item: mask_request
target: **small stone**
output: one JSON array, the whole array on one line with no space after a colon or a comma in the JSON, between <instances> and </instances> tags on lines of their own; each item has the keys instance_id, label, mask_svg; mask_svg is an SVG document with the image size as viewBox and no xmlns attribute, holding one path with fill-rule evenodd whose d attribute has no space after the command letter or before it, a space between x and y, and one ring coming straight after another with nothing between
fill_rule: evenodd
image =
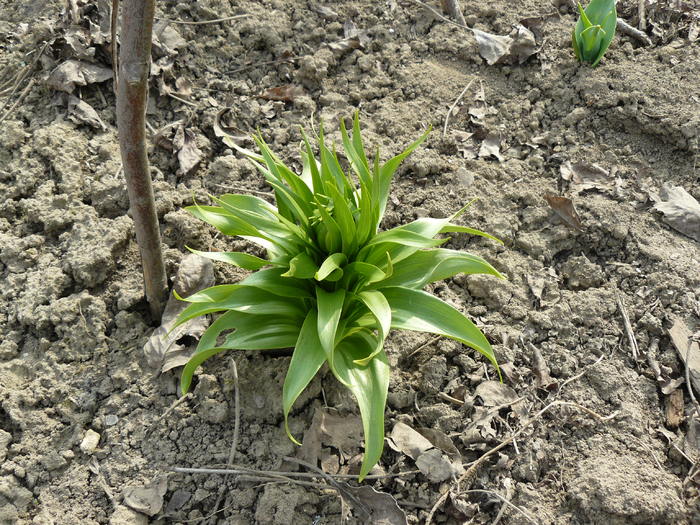
<instances>
[{"instance_id":1,"label":"small stone","mask_svg":"<svg viewBox=\"0 0 700 525\"><path fill-rule=\"evenodd\" d=\"M75 458L75 453L71 450L65 450L61 451L61 455L66 461L70 461Z\"/></svg>"},{"instance_id":2,"label":"small stone","mask_svg":"<svg viewBox=\"0 0 700 525\"><path fill-rule=\"evenodd\" d=\"M80 449L84 454L92 455L96 450L100 440L100 434L91 429L88 429L80 445Z\"/></svg>"},{"instance_id":3,"label":"small stone","mask_svg":"<svg viewBox=\"0 0 700 525\"><path fill-rule=\"evenodd\" d=\"M113 414L109 414L104 417L104 422L106 426L113 426L117 424L119 417Z\"/></svg>"},{"instance_id":4,"label":"small stone","mask_svg":"<svg viewBox=\"0 0 700 525\"><path fill-rule=\"evenodd\" d=\"M455 175L455 180L460 186L467 187L471 186L474 182L474 178L473 174L463 167L460 167L457 171Z\"/></svg>"}]
</instances>

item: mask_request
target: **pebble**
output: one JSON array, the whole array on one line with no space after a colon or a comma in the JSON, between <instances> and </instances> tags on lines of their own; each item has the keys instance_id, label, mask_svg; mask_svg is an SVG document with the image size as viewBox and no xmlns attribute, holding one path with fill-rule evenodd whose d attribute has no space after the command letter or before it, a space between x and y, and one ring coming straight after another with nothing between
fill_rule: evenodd
<instances>
[{"instance_id":1,"label":"pebble","mask_svg":"<svg viewBox=\"0 0 700 525\"><path fill-rule=\"evenodd\" d=\"M100 434L91 429L88 429L80 445L80 449L84 454L92 455L96 450L101 437Z\"/></svg>"},{"instance_id":2,"label":"pebble","mask_svg":"<svg viewBox=\"0 0 700 525\"><path fill-rule=\"evenodd\" d=\"M113 426L117 424L119 417L113 414L109 414L104 417L104 421L106 426Z\"/></svg>"}]
</instances>

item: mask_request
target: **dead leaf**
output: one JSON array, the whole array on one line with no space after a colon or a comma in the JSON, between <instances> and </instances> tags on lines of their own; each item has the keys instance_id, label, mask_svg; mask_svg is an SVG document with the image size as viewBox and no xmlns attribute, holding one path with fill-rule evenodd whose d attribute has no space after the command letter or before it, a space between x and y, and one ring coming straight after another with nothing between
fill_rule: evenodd
<instances>
[{"instance_id":1,"label":"dead leaf","mask_svg":"<svg viewBox=\"0 0 700 525\"><path fill-rule=\"evenodd\" d=\"M367 31L358 29L354 23L350 20L345 22L344 27L344 39L328 44L328 48L332 51L335 57L339 58L347 52L357 49L363 49L369 44L370 40L369 34Z\"/></svg>"},{"instance_id":2,"label":"dead leaf","mask_svg":"<svg viewBox=\"0 0 700 525\"><path fill-rule=\"evenodd\" d=\"M67 92L72 93L76 86L83 86L95 83L100 83L112 78L112 69L87 62L72 59L64 62L55 68L49 75L47 82L48 86L54 89Z\"/></svg>"},{"instance_id":3,"label":"dead leaf","mask_svg":"<svg viewBox=\"0 0 700 525\"><path fill-rule=\"evenodd\" d=\"M107 128L95 110L86 102L72 95L69 95L68 104L68 118L76 123L83 123L100 130L105 131Z\"/></svg>"},{"instance_id":4,"label":"dead leaf","mask_svg":"<svg viewBox=\"0 0 700 525\"><path fill-rule=\"evenodd\" d=\"M536 43L534 34L527 28L522 25L519 25L510 33L513 40L508 53L520 64L524 63L527 59L538 51L538 47Z\"/></svg>"},{"instance_id":5,"label":"dead leaf","mask_svg":"<svg viewBox=\"0 0 700 525\"><path fill-rule=\"evenodd\" d=\"M416 465L421 472L433 483L439 483L451 478L454 473L453 465L446 456L438 449L432 448L420 455L416 461Z\"/></svg>"},{"instance_id":6,"label":"dead leaf","mask_svg":"<svg viewBox=\"0 0 700 525\"><path fill-rule=\"evenodd\" d=\"M544 198L557 215L566 225L579 231L583 231L581 220L573 204L572 200L566 197L557 196L549 193L545 193Z\"/></svg>"},{"instance_id":7,"label":"dead leaf","mask_svg":"<svg viewBox=\"0 0 700 525\"><path fill-rule=\"evenodd\" d=\"M242 130L240 125L232 118L233 113L229 107L219 110L216 115L213 126L213 130L216 137L221 138L225 144L230 145L228 141L232 141L236 146L241 146L246 142L250 141L250 134Z\"/></svg>"},{"instance_id":8,"label":"dead leaf","mask_svg":"<svg viewBox=\"0 0 700 525\"><path fill-rule=\"evenodd\" d=\"M162 509L164 501L163 497L167 491L167 476L161 476L144 486L129 486L124 489L123 494L123 504L136 511L150 516L154 516Z\"/></svg>"},{"instance_id":9,"label":"dead leaf","mask_svg":"<svg viewBox=\"0 0 700 525\"><path fill-rule=\"evenodd\" d=\"M152 35L152 43L153 51L159 56L168 56L177 55L180 48L187 46L187 42L179 33L176 29L171 26L169 20L161 20L154 24Z\"/></svg>"},{"instance_id":10,"label":"dead leaf","mask_svg":"<svg viewBox=\"0 0 700 525\"><path fill-rule=\"evenodd\" d=\"M504 36L492 34L476 29L471 29L478 43L480 55L486 60L488 65L492 65L496 63L508 54L512 40L509 36Z\"/></svg>"},{"instance_id":11,"label":"dead leaf","mask_svg":"<svg viewBox=\"0 0 700 525\"><path fill-rule=\"evenodd\" d=\"M359 416L352 414L341 416L331 413L322 408L316 408L311 425L304 435L300 456L306 461L312 464L317 465L319 451L323 445L333 447L339 451L344 462L358 453L360 449L360 444L363 438L361 420Z\"/></svg>"},{"instance_id":12,"label":"dead leaf","mask_svg":"<svg viewBox=\"0 0 700 525\"><path fill-rule=\"evenodd\" d=\"M407 525L407 518L404 512L399 506L395 498L389 494L384 492L379 492L369 485L365 485L358 487L354 487L342 482L337 482L337 486L341 495L348 504L353 507L358 518L364 523L376 525Z\"/></svg>"},{"instance_id":13,"label":"dead leaf","mask_svg":"<svg viewBox=\"0 0 700 525\"><path fill-rule=\"evenodd\" d=\"M189 359L191 352L177 343L178 340L187 335L197 338L205 331L209 323L206 316L197 317L172 330L179 313L187 307L188 303L176 299L174 295L170 295L163 314L161 324L153 333L143 348L149 367L160 368L162 373L176 367L184 365ZM174 282L174 288L180 296L186 297L197 291L212 286L214 282L213 262L195 254L188 254L182 261Z\"/></svg>"},{"instance_id":14,"label":"dead leaf","mask_svg":"<svg viewBox=\"0 0 700 525\"><path fill-rule=\"evenodd\" d=\"M293 102L299 96L304 95L304 90L300 86L290 85L269 88L257 97L267 100L289 102Z\"/></svg>"},{"instance_id":15,"label":"dead leaf","mask_svg":"<svg viewBox=\"0 0 700 525\"><path fill-rule=\"evenodd\" d=\"M672 342L685 366L689 369L690 380L694 389L700 394L700 345L695 341L691 341L691 332L682 320L677 319L669 332Z\"/></svg>"},{"instance_id":16,"label":"dead leaf","mask_svg":"<svg viewBox=\"0 0 700 525\"><path fill-rule=\"evenodd\" d=\"M568 161L560 165L560 174L561 178L572 183L577 191L580 192L591 189L608 190L612 189L615 185L615 181L610 172L595 164L580 162L572 163Z\"/></svg>"},{"instance_id":17,"label":"dead leaf","mask_svg":"<svg viewBox=\"0 0 700 525\"><path fill-rule=\"evenodd\" d=\"M513 388L498 381L488 380L481 383L475 388L475 395L482 399L484 406L490 407L501 406L507 406L516 403L523 403Z\"/></svg>"},{"instance_id":18,"label":"dead leaf","mask_svg":"<svg viewBox=\"0 0 700 525\"><path fill-rule=\"evenodd\" d=\"M663 213L663 221L674 229L685 235L699 242L700 242L700 203L682 187L664 184L661 190L660 199L653 208Z\"/></svg>"},{"instance_id":19,"label":"dead leaf","mask_svg":"<svg viewBox=\"0 0 700 525\"><path fill-rule=\"evenodd\" d=\"M498 63L523 63L532 55L536 53L538 49L535 40L534 34L528 29L521 25L517 25L509 35L497 35L474 29L472 31L477 41L480 55L486 60L488 65L492 65Z\"/></svg>"},{"instance_id":20,"label":"dead leaf","mask_svg":"<svg viewBox=\"0 0 700 525\"><path fill-rule=\"evenodd\" d=\"M684 397L682 389L678 388L672 392L665 399L665 414L667 427L673 429L677 428L682 422L684 418Z\"/></svg>"},{"instance_id":21,"label":"dead leaf","mask_svg":"<svg viewBox=\"0 0 700 525\"><path fill-rule=\"evenodd\" d=\"M433 447L432 443L421 434L409 426L401 422L397 422L394 426L390 435L387 439L389 446L396 451L401 452L415 460L423 453Z\"/></svg>"},{"instance_id":22,"label":"dead leaf","mask_svg":"<svg viewBox=\"0 0 700 525\"><path fill-rule=\"evenodd\" d=\"M536 387L549 391L557 390L558 382L550 376L550 370L538 348L531 343L527 344L533 353L533 371L535 378L535 383Z\"/></svg>"},{"instance_id":23,"label":"dead leaf","mask_svg":"<svg viewBox=\"0 0 700 525\"><path fill-rule=\"evenodd\" d=\"M493 133L489 133L484 139L480 147L478 154L479 158L486 159L490 157L496 158L499 162L503 162L504 159L500 151L500 135Z\"/></svg>"},{"instance_id":24,"label":"dead leaf","mask_svg":"<svg viewBox=\"0 0 700 525\"><path fill-rule=\"evenodd\" d=\"M203 156L196 144L196 138L195 133L181 125L176 132L173 141L173 146L178 151L177 155L181 171L186 175L195 169L199 164Z\"/></svg>"}]
</instances>

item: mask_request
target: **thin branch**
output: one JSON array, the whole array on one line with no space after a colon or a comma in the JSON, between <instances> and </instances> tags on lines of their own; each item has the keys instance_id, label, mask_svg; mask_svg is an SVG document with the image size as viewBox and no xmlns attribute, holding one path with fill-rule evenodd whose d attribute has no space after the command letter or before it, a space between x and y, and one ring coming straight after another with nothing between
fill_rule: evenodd
<instances>
[{"instance_id":1,"label":"thin branch","mask_svg":"<svg viewBox=\"0 0 700 525\"><path fill-rule=\"evenodd\" d=\"M241 15L238 15L215 19L210 20L196 21L188 21L156 17L156 20L162 21L166 21L170 23L186 25L201 25L218 23L251 17L251 14L245 14Z\"/></svg>"},{"instance_id":2,"label":"thin branch","mask_svg":"<svg viewBox=\"0 0 700 525\"><path fill-rule=\"evenodd\" d=\"M446 136L449 118L454 110L456 106L473 83L475 79L469 80L469 82L455 100L452 105L448 111L444 122L443 133L443 137Z\"/></svg>"},{"instance_id":3,"label":"thin branch","mask_svg":"<svg viewBox=\"0 0 700 525\"><path fill-rule=\"evenodd\" d=\"M152 34L155 0L123 0L121 24L121 45L119 51L119 80L117 90L117 121L121 154L132 216L143 267L145 293L153 320L159 320L165 303L167 288L159 228L149 167L145 137L145 118L148 95L148 80L150 67Z\"/></svg>"}]
</instances>

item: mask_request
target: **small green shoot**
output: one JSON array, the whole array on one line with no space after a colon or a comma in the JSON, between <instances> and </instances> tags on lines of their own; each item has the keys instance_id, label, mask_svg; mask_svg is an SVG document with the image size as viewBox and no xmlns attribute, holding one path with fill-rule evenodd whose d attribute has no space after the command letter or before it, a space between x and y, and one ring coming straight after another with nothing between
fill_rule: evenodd
<instances>
[{"instance_id":1,"label":"small green shoot","mask_svg":"<svg viewBox=\"0 0 700 525\"><path fill-rule=\"evenodd\" d=\"M434 237L442 233L468 233L495 239L483 232L452 223L465 209L445 219L423 218L379 233L379 227L385 211L391 180L400 163L428 137L426 132L401 153L381 165L378 152L374 159L367 159L356 114L351 134L340 121L344 154L356 178L346 175L334 148L326 145L322 132L318 139L320 161L316 159L306 135L302 149L303 171L298 176L273 153L259 134L255 139L261 155L238 147L233 141L226 143L248 157L274 189L276 206L256 196L229 194L213 199L215 206L193 205L187 211L229 236L239 236L266 249L266 259L239 252L195 252L254 272L238 283L214 286L183 299L191 304L178 317L178 325L203 314L222 313L203 334L180 379L183 394L190 388L194 372L206 359L228 349L251 350L294 348L282 391L282 404L287 434L297 444L288 427L288 417L295 401L325 363L337 380L351 391L359 404L365 439L365 454L359 477L361 481L381 457L384 437L384 416L390 373L383 342L392 328L434 333L456 340L479 351L498 367L492 347L476 325L452 306L421 290L428 284L460 273L502 275L483 258L459 251L437 247L448 240Z\"/></svg>"},{"instance_id":2,"label":"small green shoot","mask_svg":"<svg viewBox=\"0 0 700 525\"><path fill-rule=\"evenodd\" d=\"M593 67L597 66L610 44L614 36L617 24L616 5L616 0L592 0L585 11L578 2L580 16L573 31L572 38L574 51L579 61L589 63Z\"/></svg>"}]
</instances>

